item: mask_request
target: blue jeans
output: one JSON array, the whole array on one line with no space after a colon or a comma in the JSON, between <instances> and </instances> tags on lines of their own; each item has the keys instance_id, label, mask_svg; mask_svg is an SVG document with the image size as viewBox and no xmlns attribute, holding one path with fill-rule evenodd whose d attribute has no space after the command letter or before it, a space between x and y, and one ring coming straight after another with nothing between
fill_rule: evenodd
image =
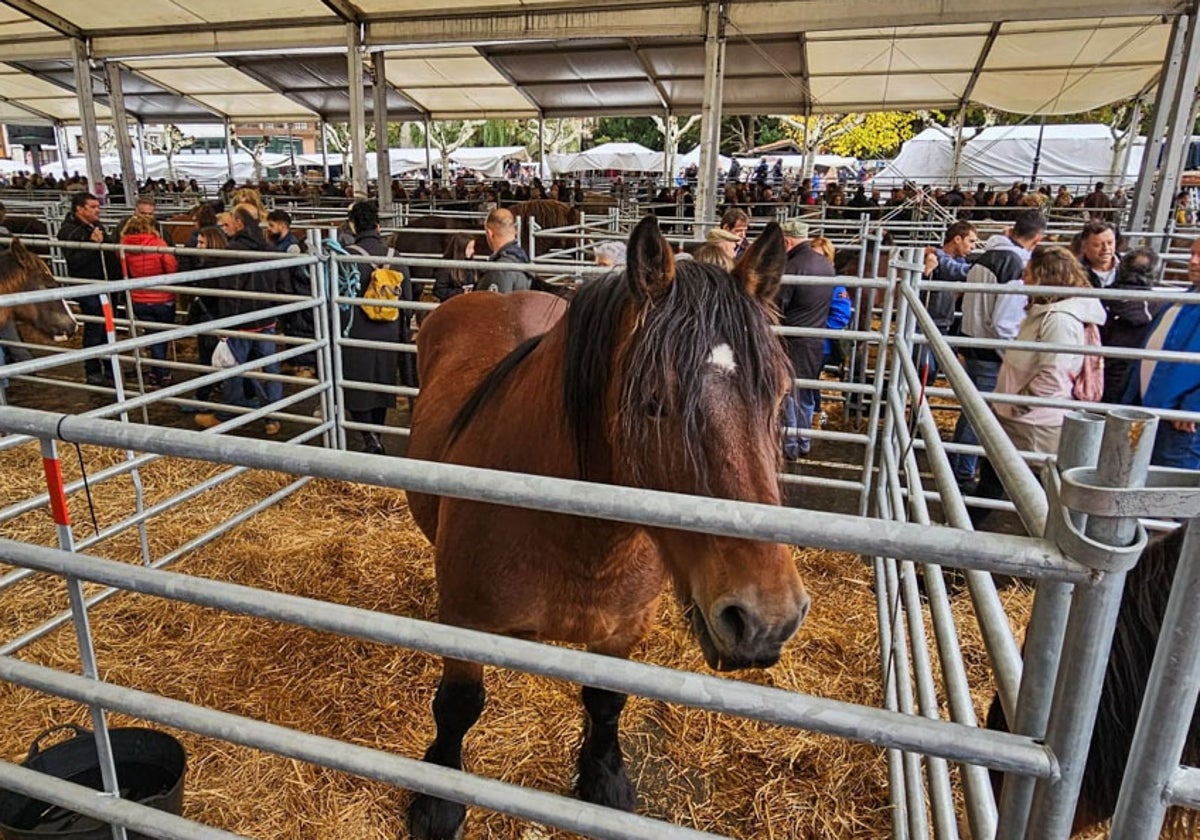
<instances>
[{"instance_id":1,"label":"blue jeans","mask_svg":"<svg viewBox=\"0 0 1200 840\"><path fill-rule=\"evenodd\" d=\"M819 393L816 389L796 388L793 393L786 396L783 411L783 421L786 426L798 429L811 429L812 420L819 397ZM812 440L806 435L784 435L783 449L785 457L794 460L809 452Z\"/></svg>"},{"instance_id":2,"label":"blue jeans","mask_svg":"<svg viewBox=\"0 0 1200 840\"><path fill-rule=\"evenodd\" d=\"M276 352L276 342L265 338L256 340L230 337L228 341L228 346L239 365L252 360L269 356ZM242 377L231 377L223 382L223 398L228 405L251 407L244 394ZM264 404L276 402L282 398L282 383L272 380L264 382L254 379L248 379L257 393L264 398ZM261 370L267 373L278 374L280 370L279 362L275 361L264 366ZM276 333L273 325L262 329L260 333L265 336L272 336Z\"/></svg>"},{"instance_id":3,"label":"blue jeans","mask_svg":"<svg viewBox=\"0 0 1200 840\"><path fill-rule=\"evenodd\" d=\"M142 321L174 325L175 309L173 303L152 304L135 302L133 306L135 318ZM150 346L149 350L153 359L157 361L165 361L167 352L167 342L161 342ZM167 370L160 366L155 366L152 371L157 377L161 378L167 374Z\"/></svg>"},{"instance_id":4,"label":"blue jeans","mask_svg":"<svg viewBox=\"0 0 1200 840\"><path fill-rule=\"evenodd\" d=\"M994 391L1001 364L999 360L971 358L964 358L964 369L980 394ZM961 485L974 481L978 459L977 455L961 453L950 453L948 457L956 479ZM954 430L952 442L965 445L977 445L979 441L964 412L959 417Z\"/></svg>"},{"instance_id":5,"label":"blue jeans","mask_svg":"<svg viewBox=\"0 0 1200 840\"><path fill-rule=\"evenodd\" d=\"M83 334L82 347L85 349L106 344L107 336L103 321L95 322L88 321L83 324ZM103 314L99 296L92 296L79 297L77 301L82 314L102 318ZM86 374L103 374L108 377L111 371L109 357L97 359L89 359L84 362Z\"/></svg>"},{"instance_id":6,"label":"blue jeans","mask_svg":"<svg viewBox=\"0 0 1200 840\"><path fill-rule=\"evenodd\" d=\"M1157 430L1151 461L1151 465L1195 470L1200 468L1200 432L1182 432L1175 429L1170 422L1160 420Z\"/></svg>"}]
</instances>

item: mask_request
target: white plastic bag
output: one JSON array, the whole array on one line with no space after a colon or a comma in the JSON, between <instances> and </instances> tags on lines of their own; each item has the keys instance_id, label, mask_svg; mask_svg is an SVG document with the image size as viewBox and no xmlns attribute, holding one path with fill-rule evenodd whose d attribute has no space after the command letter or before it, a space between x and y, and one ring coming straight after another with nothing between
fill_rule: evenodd
<instances>
[{"instance_id":1,"label":"white plastic bag","mask_svg":"<svg viewBox=\"0 0 1200 840\"><path fill-rule=\"evenodd\" d=\"M237 366L238 362L230 347L226 339L221 339L212 356L212 366L218 369L229 369Z\"/></svg>"}]
</instances>

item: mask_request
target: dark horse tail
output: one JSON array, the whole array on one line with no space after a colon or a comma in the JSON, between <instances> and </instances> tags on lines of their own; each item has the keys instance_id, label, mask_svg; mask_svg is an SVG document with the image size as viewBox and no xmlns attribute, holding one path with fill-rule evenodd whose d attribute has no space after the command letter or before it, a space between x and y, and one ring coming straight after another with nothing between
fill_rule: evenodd
<instances>
[{"instance_id":1,"label":"dark horse tail","mask_svg":"<svg viewBox=\"0 0 1200 840\"><path fill-rule=\"evenodd\" d=\"M1105 677L1075 820L1076 830L1104 821L1114 813L1153 659L1187 527L1180 527L1148 544L1135 567L1127 577ZM1194 711L1182 758L1184 765L1195 766L1200 760L1200 716ZM998 697L994 697L986 719L987 729L1008 731L1007 722ZM992 773L993 786L999 794L1000 774ZM1171 816L1168 825L1178 821Z\"/></svg>"}]
</instances>

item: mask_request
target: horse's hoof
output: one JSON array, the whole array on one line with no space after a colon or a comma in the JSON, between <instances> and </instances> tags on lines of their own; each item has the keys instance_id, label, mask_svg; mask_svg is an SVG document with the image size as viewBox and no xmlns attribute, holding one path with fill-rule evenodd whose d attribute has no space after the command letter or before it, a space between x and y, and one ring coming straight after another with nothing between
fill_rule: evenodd
<instances>
[{"instance_id":1,"label":"horse's hoof","mask_svg":"<svg viewBox=\"0 0 1200 840\"><path fill-rule=\"evenodd\" d=\"M461 840L464 830L466 809L464 805L418 793L408 810L408 820L409 836L414 840Z\"/></svg>"},{"instance_id":2,"label":"horse's hoof","mask_svg":"<svg viewBox=\"0 0 1200 840\"><path fill-rule=\"evenodd\" d=\"M628 812L635 812L637 805L637 794L634 786L627 776L623 764L613 767L600 762L591 762L585 765L581 764L578 785L579 798L587 802Z\"/></svg>"}]
</instances>

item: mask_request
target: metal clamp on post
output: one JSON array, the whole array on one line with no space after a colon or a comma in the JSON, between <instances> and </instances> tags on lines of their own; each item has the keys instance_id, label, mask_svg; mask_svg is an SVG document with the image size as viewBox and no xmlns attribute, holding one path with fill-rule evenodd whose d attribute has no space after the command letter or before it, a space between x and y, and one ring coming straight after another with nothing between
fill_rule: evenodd
<instances>
[{"instance_id":1,"label":"metal clamp on post","mask_svg":"<svg viewBox=\"0 0 1200 840\"><path fill-rule=\"evenodd\" d=\"M1194 518L1200 516L1200 472L1189 470L1160 467L1149 467L1145 488L1116 488L1099 486L1096 482L1096 468L1079 467L1063 471L1061 478L1062 501L1069 508L1090 515L1110 517L1151 517Z\"/></svg>"},{"instance_id":2,"label":"metal clamp on post","mask_svg":"<svg viewBox=\"0 0 1200 840\"><path fill-rule=\"evenodd\" d=\"M1072 505L1064 493L1065 478L1059 474L1054 461L1047 464L1043 478L1049 509L1049 526L1046 534L1065 555L1100 572L1126 572L1135 566L1147 542L1147 533L1141 524L1137 524L1135 540L1128 546L1114 546L1099 542L1085 535L1070 517L1071 510L1092 515L1111 515ZM1123 494L1139 492L1128 488L1104 488L1083 484L1086 493ZM1095 469L1081 467L1066 471L1065 476L1077 477L1084 473L1095 475ZM1098 495L1090 498L1110 498L1110 495Z\"/></svg>"}]
</instances>

